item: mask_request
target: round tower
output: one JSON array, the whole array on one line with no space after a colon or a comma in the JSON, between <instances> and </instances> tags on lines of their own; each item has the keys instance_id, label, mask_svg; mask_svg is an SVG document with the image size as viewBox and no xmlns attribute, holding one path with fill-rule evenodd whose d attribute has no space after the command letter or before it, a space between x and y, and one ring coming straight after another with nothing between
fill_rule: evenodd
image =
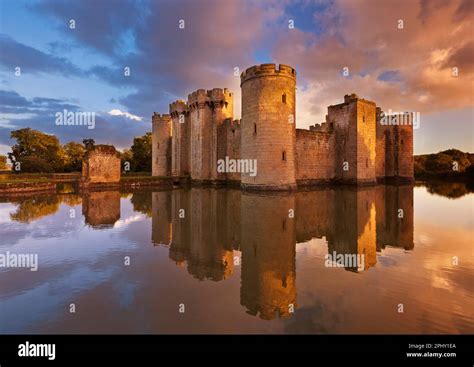
<instances>
[{"instance_id":1,"label":"round tower","mask_svg":"<svg viewBox=\"0 0 474 367\"><path fill-rule=\"evenodd\" d=\"M159 115L161 114L154 113L152 117L152 176L169 176L171 172L171 116L168 114Z\"/></svg>"},{"instance_id":2,"label":"round tower","mask_svg":"<svg viewBox=\"0 0 474 367\"><path fill-rule=\"evenodd\" d=\"M292 67L280 64L277 68L276 64L263 64L249 68L241 74L242 104L241 130L242 134L241 158L247 160L256 160L256 172L242 172L241 179L241 185L243 189L287 190L296 189L295 158L296 132L295 127L295 107L296 71Z\"/></svg>"}]
</instances>

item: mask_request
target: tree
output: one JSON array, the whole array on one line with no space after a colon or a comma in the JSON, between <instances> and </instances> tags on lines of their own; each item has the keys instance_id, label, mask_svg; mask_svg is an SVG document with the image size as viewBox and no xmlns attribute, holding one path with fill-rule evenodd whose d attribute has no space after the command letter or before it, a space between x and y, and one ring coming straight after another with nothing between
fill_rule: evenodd
<instances>
[{"instance_id":1,"label":"tree","mask_svg":"<svg viewBox=\"0 0 474 367\"><path fill-rule=\"evenodd\" d=\"M133 144L131 150L133 155L132 160L132 170L136 172L151 172L152 154L152 134L153 133L149 132L142 136L134 138Z\"/></svg>"},{"instance_id":2,"label":"tree","mask_svg":"<svg viewBox=\"0 0 474 367\"><path fill-rule=\"evenodd\" d=\"M0 170L5 170L9 169L7 165L7 156L4 155L0 155Z\"/></svg>"},{"instance_id":3,"label":"tree","mask_svg":"<svg viewBox=\"0 0 474 367\"><path fill-rule=\"evenodd\" d=\"M69 172L80 171L82 170L82 163L86 149L82 144L75 142L71 141L63 146L66 156L65 171Z\"/></svg>"},{"instance_id":4,"label":"tree","mask_svg":"<svg viewBox=\"0 0 474 367\"><path fill-rule=\"evenodd\" d=\"M10 160L14 166L19 162L21 172L33 172L27 170L32 169L36 172L40 169L48 166L57 172L62 172L64 165L65 155L57 137L43 133L39 131L28 128L22 128L24 129L16 130L11 132L11 138L16 139L17 143L12 148L12 152L8 154ZM37 159L29 159L26 166L23 163L27 157ZM31 165L35 163L40 163L38 168Z\"/></svg>"},{"instance_id":5,"label":"tree","mask_svg":"<svg viewBox=\"0 0 474 367\"><path fill-rule=\"evenodd\" d=\"M122 170L129 171L131 171L132 167L131 166L133 158L133 154L131 150L132 149L124 149L122 153L120 153L121 163Z\"/></svg>"},{"instance_id":6,"label":"tree","mask_svg":"<svg viewBox=\"0 0 474 367\"><path fill-rule=\"evenodd\" d=\"M50 163L40 157L32 156L21 157L20 164L21 162L20 168L20 172L29 173L54 173L55 171L53 167Z\"/></svg>"},{"instance_id":7,"label":"tree","mask_svg":"<svg viewBox=\"0 0 474 367\"><path fill-rule=\"evenodd\" d=\"M95 140L93 139L84 139L83 142L84 145L86 150L88 151L93 149L95 145Z\"/></svg>"}]
</instances>

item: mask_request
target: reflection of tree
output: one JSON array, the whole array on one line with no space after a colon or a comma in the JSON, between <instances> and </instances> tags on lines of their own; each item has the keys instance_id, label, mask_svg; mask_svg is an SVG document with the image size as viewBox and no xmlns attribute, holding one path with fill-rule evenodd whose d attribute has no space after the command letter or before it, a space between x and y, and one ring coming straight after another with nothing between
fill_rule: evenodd
<instances>
[{"instance_id":1,"label":"reflection of tree","mask_svg":"<svg viewBox=\"0 0 474 367\"><path fill-rule=\"evenodd\" d=\"M152 217L152 192L150 191L136 191L138 192L134 192L131 198L131 202L133 206L134 211L142 213L148 216L148 217Z\"/></svg>"},{"instance_id":2,"label":"reflection of tree","mask_svg":"<svg viewBox=\"0 0 474 367\"><path fill-rule=\"evenodd\" d=\"M82 203L82 198L80 195L74 194L62 194L64 195L59 194L58 197L60 200L60 201L69 206L74 206L78 205Z\"/></svg>"},{"instance_id":3,"label":"reflection of tree","mask_svg":"<svg viewBox=\"0 0 474 367\"><path fill-rule=\"evenodd\" d=\"M11 220L26 223L33 221L45 216L51 215L57 212L60 206L61 200L57 195L49 195L45 196L39 196L31 197L24 199L19 199L18 206L16 212L11 214L10 215Z\"/></svg>"},{"instance_id":4,"label":"reflection of tree","mask_svg":"<svg viewBox=\"0 0 474 367\"><path fill-rule=\"evenodd\" d=\"M471 187L469 187L466 183L456 182L447 182L435 181L433 182L429 182L425 183L426 188L429 193L450 198L452 199L459 198L472 192L474 192Z\"/></svg>"}]
</instances>

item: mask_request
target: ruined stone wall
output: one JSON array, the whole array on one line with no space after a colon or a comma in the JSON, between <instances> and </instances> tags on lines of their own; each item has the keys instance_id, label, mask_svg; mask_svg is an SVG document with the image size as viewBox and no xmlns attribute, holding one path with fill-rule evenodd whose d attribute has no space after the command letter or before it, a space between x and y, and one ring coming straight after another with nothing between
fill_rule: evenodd
<instances>
[{"instance_id":1,"label":"ruined stone wall","mask_svg":"<svg viewBox=\"0 0 474 367\"><path fill-rule=\"evenodd\" d=\"M87 152L83 161L81 182L83 185L102 184L117 184L120 182L121 172L121 164L119 155L113 146L109 145L97 145L91 150Z\"/></svg>"},{"instance_id":2,"label":"ruined stone wall","mask_svg":"<svg viewBox=\"0 0 474 367\"><path fill-rule=\"evenodd\" d=\"M257 159L258 174L253 178L248 172L241 175L242 188L259 189L291 189L296 187L295 152L296 144L295 121L295 101L296 71L291 67L282 65L278 67L274 64L264 64L248 68L241 76L242 100L242 120L241 124L242 136L242 159Z\"/></svg>"},{"instance_id":3,"label":"ruined stone wall","mask_svg":"<svg viewBox=\"0 0 474 367\"><path fill-rule=\"evenodd\" d=\"M171 176L171 155L172 123L171 116L167 114L159 115L161 114L154 113L152 119L152 176Z\"/></svg>"},{"instance_id":4,"label":"ruined stone wall","mask_svg":"<svg viewBox=\"0 0 474 367\"><path fill-rule=\"evenodd\" d=\"M319 132L300 129L296 129L296 179L299 186L309 185L328 182L332 181L334 177L334 164L335 160L334 151L334 135L327 132Z\"/></svg>"}]
</instances>

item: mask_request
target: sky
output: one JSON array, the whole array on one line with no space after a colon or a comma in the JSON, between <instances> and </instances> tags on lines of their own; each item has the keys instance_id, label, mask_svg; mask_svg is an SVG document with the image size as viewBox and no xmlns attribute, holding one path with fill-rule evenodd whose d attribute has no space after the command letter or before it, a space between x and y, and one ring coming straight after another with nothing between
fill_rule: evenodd
<instances>
[{"instance_id":1,"label":"sky","mask_svg":"<svg viewBox=\"0 0 474 367\"><path fill-rule=\"evenodd\" d=\"M292 65L297 71L296 127L303 128L324 121L328 106L341 103L345 94L355 93L374 102L384 110L420 112L421 126L415 130L414 143L415 154L431 153L451 148L474 152L474 114L473 110L474 80L474 0L165 0L77 0L0 0L0 154L6 154L14 143L10 136L11 131L26 127L56 135L62 143L90 138L101 144L113 144L119 149L129 148L135 137L150 131L152 112L168 113L168 104L177 99L186 99L188 94L198 89L227 88L234 92L234 118L240 118L240 77L234 74L261 62ZM65 110L75 112L95 112L95 129L84 126L57 126L55 114Z\"/></svg>"}]
</instances>

